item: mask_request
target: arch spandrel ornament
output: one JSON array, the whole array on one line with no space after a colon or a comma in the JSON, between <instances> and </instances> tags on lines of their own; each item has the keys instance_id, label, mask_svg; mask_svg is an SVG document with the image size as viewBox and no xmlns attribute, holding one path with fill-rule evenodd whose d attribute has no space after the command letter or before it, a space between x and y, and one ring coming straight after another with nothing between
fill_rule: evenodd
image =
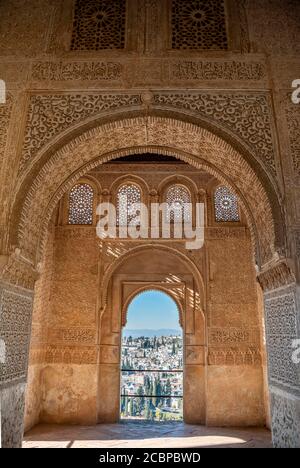
<instances>
[{"instance_id":1,"label":"arch spandrel ornament","mask_svg":"<svg viewBox=\"0 0 300 468\"><path fill-rule=\"evenodd\" d=\"M108 266L104 273L102 280L102 292L100 304L100 319L108 304L108 295L109 285L117 271L127 262L132 258L136 257L143 253L154 251L160 251L162 255L167 254L175 256L182 264L186 265L186 268L194 278L197 289L202 299L200 303L199 302L202 312L204 312L204 306L206 298L204 281L199 269L189 257L175 248L169 247L162 244L156 244L155 247L151 245L146 245L136 246L128 250L126 249ZM170 283L172 283L171 278L170 279Z\"/></svg>"}]
</instances>

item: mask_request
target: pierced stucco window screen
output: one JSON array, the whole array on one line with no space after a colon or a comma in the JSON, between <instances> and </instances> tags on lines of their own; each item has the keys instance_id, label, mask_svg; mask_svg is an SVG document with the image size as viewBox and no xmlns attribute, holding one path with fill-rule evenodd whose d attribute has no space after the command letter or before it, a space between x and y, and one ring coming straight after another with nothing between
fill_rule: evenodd
<instances>
[{"instance_id":1,"label":"pierced stucco window screen","mask_svg":"<svg viewBox=\"0 0 300 468\"><path fill-rule=\"evenodd\" d=\"M92 225L93 223L94 190L89 184L83 183L74 186L71 190L69 196L69 206L68 223L72 225Z\"/></svg>"},{"instance_id":2,"label":"pierced stucco window screen","mask_svg":"<svg viewBox=\"0 0 300 468\"><path fill-rule=\"evenodd\" d=\"M219 186L215 192L214 198L215 214L215 220L218 222L239 222L240 220L238 201L237 196L230 191L226 186Z\"/></svg>"}]
</instances>

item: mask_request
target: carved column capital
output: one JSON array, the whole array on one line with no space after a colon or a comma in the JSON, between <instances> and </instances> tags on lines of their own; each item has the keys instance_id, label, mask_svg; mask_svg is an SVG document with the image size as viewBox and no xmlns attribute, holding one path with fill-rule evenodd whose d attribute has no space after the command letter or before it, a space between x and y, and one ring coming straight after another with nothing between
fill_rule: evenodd
<instances>
[{"instance_id":1,"label":"carved column capital","mask_svg":"<svg viewBox=\"0 0 300 468\"><path fill-rule=\"evenodd\" d=\"M38 271L32 263L22 256L21 252L17 248L14 253L9 256L4 256L0 257L0 279L4 282L30 290L33 290L35 283L39 276Z\"/></svg>"},{"instance_id":2,"label":"carved column capital","mask_svg":"<svg viewBox=\"0 0 300 468\"><path fill-rule=\"evenodd\" d=\"M111 192L107 189L103 189L101 193L101 203L110 203L112 198L112 196Z\"/></svg>"}]
</instances>

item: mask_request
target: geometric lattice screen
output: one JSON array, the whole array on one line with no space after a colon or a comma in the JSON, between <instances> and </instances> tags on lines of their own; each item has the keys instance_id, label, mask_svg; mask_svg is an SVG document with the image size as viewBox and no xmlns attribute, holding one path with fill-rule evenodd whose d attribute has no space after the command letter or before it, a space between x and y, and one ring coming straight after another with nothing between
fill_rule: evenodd
<instances>
[{"instance_id":1,"label":"geometric lattice screen","mask_svg":"<svg viewBox=\"0 0 300 468\"><path fill-rule=\"evenodd\" d=\"M78 184L71 189L69 196L69 224L74 225L89 225L93 224L93 216L94 194L93 188L87 184Z\"/></svg>"},{"instance_id":2,"label":"geometric lattice screen","mask_svg":"<svg viewBox=\"0 0 300 468\"><path fill-rule=\"evenodd\" d=\"M223 0L172 0L172 49L179 49L219 50L226 50L228 46L227 40L226 21L225 8Z\"/></svg>"},{"instance_id":3,"label":"geometric lattice screen","mask_svg":"<svg viewBox=\"0 0 300 468\"><path fill-rule=\"evenodd\" d=\"M141 190L135 185L131 184L125 184L119 188L117 196L117 222L119 226L126 226L130 223L136 219L138 220L137 213L137 209L142 200L141 194Z\"/></svg>"},{"instance_id":4,"label":"geometric lattice screen","mask_svg":"<svg viewBox=\"0 0 300 468\"><path fill-rule=\"evenodd\" d=\"M237 222L240 220L238 204L238 200L235 194L234 194L225 186L220 186L215 192L214 202L215 206L215 218L217 222Z\"/></svg>"},{"instance_id":5,"label":"geometric lattice screen","mask_svg":"<svg viewBox=\"0 0 300 468\"><path fill-rule=\"evenodd\" d=\"M126 7L126 0L76 0L75 5L75 9L71 47L71 50L89 50L91 51L113 49L124 49L125 43Z\"/></svg>"},{"instance_id":6,"label":"geometric lattice screen","mask_svg":"<svg viewBox=\"0 0 300 468\"><path fill-rule=\"evenodd\" d=\"M189 192L187 188L183 186L179 185L174 185L168 188L166 195L167 211L167 221L182 222L183 220L187 222L191 221L192 217L191 208L191 197Z\"/></svg>"}]
</instances>

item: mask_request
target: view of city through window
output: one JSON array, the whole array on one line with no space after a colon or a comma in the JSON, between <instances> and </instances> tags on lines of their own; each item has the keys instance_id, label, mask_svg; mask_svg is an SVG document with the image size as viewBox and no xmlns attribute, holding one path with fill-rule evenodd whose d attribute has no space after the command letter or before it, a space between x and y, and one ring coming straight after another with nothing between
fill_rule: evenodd
<instances>
[{"instance_id":1,"label":"view of city through window","mask_svg":"<svg viewBox=\"0 0 300 468\"><path fill-rule=\"evenodd\" d=\"M183 349L182 330L179 324L179 313L176 303L165 293L154 291L147 291L136 297L128 308L127 324L123 331L122 342L121 369L121 418L128 419L141 419L153 421L183 420Z\"/></svg>"}]
</instances>

